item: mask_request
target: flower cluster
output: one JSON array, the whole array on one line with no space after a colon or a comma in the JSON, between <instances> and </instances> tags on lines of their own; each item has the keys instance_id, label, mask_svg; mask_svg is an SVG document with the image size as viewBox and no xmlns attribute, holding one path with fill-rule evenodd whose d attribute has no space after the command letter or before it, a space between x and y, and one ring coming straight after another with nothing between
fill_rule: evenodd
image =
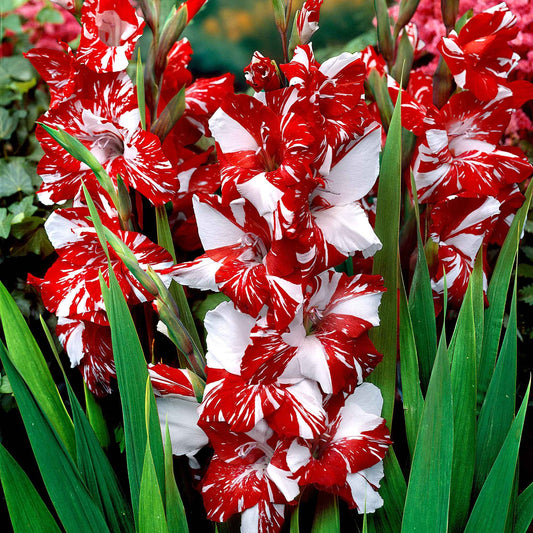
<instances>
[{"instance_id":1,"label":"flower cluster","mask_svg":"<svg viewBox=\"0 0 533 533\"><path fill-rule=\"evenodd\" d=\"M50 109L38 120L43 125L63 130L82 143L107 173L114 193L104 186L90 168L61 147L43 127L38 127L37 136L45 153L37 169L43 181L38 194L40 201L47 205L69 203L71 207L56 210L44 225L59 257L42 280L30 276L29 281L39 288L46 308L58 317L57 334L74 367L79 366L90 389L99 396L111 392L114 368L109 325L100 287L99 274L108 282L110 264L92 225L82 189L83 183L92 196L103 225L117 236L131 251L139 268L145 271L150 267L169 287L174 263L169 252L154 243L143 233L143 201L157 207L173 201L179 218L186 220L192 212L192 195L184 176L200 190L216 190L220 185L220 176L215 165L206 165L211 150L204 151L188 149L203 135L209 135L207 121L224 95L232 90L232 75L193 82L187 66L192 50L186 39L178 42L169 50L163 75L159 114L163 113L170 99L186 84L184 113L168 132L166 139L174 139L175 143L164 144L156 134L143 128L134 86L125 71L145 22L128 2L99 2L85 1L82 10L82 38L76 54L66 46L61 50L36 48L25 54L48 84L51 96ZM112 267L130 307L143 307L149 315L155 295L143 286L114 250L109 248ZM197 240L196 227L190 222L185 233L192 242ZM123 199L122 205L114 205L119 196Z\"/></svg>"},{"instance_id":2,"label":"flower cluster","mask_svg":"<svg viewBox=\"0 0 533 533\"><path fill-rule=\"evenodd\" d=\"M504 146L501 141L513 113L533 96L533 85L525 80L509 81L509 75L518 64L518 57L507 44L517 33L516 18L503 3L471 18L457 34L454 30L440 41L439 49L453 76L458 89L440 109L433 104L432 77L419 72L411 75L407 89L402 96L402 124L418 137L411 165L419 202L427 205L430 239L439 246L433 270L433 287L436 297L444 292L444 273L451 303L460 304L476 257L482 245L502 244L514 214L524 199L517 185L529 177L533 169L519 147ZM389 77L389 90L394 101L399 90L398 83Z\"/></svg>"},{"instance_id":3,"label":"flower cluster","mask_svg":"<svg viewBox=\"0 0 533 533\"><path fill-rule=\"evenodd\" d=\"M304 487L311 485L344 498L350 507L371 513L383 503L377 491L383 472L382 460L390 442L388 431L380 415L382 399L378 388L363 381L381 359L367 335L370 328L379 324L378 307L384 287L380 276L338 273L332 268L351 256L370 257L381 247L360 200L373 188L378 175L381 129L368 110L364 98L365 67L358 54L342 54L319 65L309 45L299 45L291 62L280 66L256 52L245 74L256 95L228 95L208 123L215 140L221 176L221 194L196 194L193 206L205 255L176 267L173 277L189 287L223 292L229 299L207 314L204 323L207 333L207 382L199 410L198 428L185 428L178 404L190 411L192 388L186 395L179 386L182 376L176 376L174 390L168 368L153 368L153 382L161 397L157 404L163 421L168 416L174 449L191 457L209 440L215 453L200 484L209 518L221 522L241 511L243 531L279 531L286 504L294 504ZM289 85L280 84L279 70Z\"/></svg>"}]
</instances>

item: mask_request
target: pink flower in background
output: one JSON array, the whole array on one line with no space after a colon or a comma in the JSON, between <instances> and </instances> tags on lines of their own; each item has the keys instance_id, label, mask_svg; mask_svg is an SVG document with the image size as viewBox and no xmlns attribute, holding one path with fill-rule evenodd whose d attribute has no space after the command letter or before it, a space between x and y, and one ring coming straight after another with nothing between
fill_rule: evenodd
<instances>
[{"instance_id":1,"label":"pink flower in background","mask_svg":"<svg viewBox=\"0 0 533 533\"><path fill-rule=\"evenodd\" d=\"M25 2L13 12L23 16L22 28L24 32L29 34L30 41L35 47L56 50L62 50L61 42L69 42L74 40L80 35L81 29L80 25L74 16L68 10L68 6L58 5L53 8L59 13L63 20L61 23L39 22L38 15L43 8L47 7L47 3L42 0L30 0Z\"/></svg>"}]
</instances>

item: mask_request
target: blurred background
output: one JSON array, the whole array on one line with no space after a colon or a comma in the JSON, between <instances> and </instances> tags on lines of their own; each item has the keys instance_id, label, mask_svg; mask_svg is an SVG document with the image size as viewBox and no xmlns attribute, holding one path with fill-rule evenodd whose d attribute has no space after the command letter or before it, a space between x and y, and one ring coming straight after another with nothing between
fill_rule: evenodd
<instances>
[{"instance_id":1,"label":"blurred background","mask_svg":"<svg viewBox=\"0 0 533 533\"><path fill-rule=\"evenodd\" d=\"M201 75L212 75L227 71L234 73L238 87L245 88L244 77L241 69L249 63L254 50L258 50L264 55L276 60L282 62L281 42L274 21L271 0L210 0L189 26L184 34L190 39L194 52L191 69ZM375 41L375 31L372 26L373 12L373 0L326 0L321 8L320 29L313 37L313 47L318 57L330 55L329 51L345 50L356 51ZM294 10L299 9L305 0L293 0Z\"/></svg>"}]
</instances>

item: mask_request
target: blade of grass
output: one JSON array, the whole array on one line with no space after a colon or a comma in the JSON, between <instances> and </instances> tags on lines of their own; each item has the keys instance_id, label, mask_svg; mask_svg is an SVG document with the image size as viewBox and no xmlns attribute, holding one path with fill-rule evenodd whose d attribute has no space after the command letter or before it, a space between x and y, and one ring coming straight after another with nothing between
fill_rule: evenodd
<instances>
[{"instance_id":1,"label":"blade of grass","mask_svg":"<svg viewBox=\"0 0 533 533\"><path fill-rule=\"evenodd\" d=\"M55 520L30 480L23 470L0 443L0 478L14 533L26 533L30 531L37 533L60 533L60 529Z\"/></svg>"},{"instance_id":2,"label":"blade of grass","mask_svg":"<svg viewBox=\"0 0 533 533\"><path fill-rule=\"evenodd\" d=\"M146 427L145 431L148 437L146 440L146 448L142 473L139 497L139 514L137 531L140 533L169 533L163 501L150 445L150 420L151 414L150 404L153 394L149 377L147 377L145 391L145 421Z\"/></svg>"},{"instance_id":3,"label":"blade of grass","mask_svg":"<svg viewBox=\"0 0 533 533\"><path fill-rule=\"evenodd\" d=\"M136 66L136 91L138 107L140 115L141 125L142 129L146 130L146 110L145 95L144 78L143 67L141 57L140 49L138 49L137 59Z\"/></svg>"},{"instance_id":4,"label":"blade of grass","mask_svg":"<svg viewBox=\"0 0 533 533\"><path fill-rule=\"evenodd\" d=\"M476 440L476 418L477 396L476 371L476 346L473 299L474 281L471 277L456 324L449 352L451 362L451 382L453 402L453 418L454 440L450 504L450 531L462 532L467 521L474 475Z\"/></svg>"},{"instance_id":5,"label":"blade of grass","mask_svg":"<svg viewBox=\"0 0 533 533\"><path fill-rule=\"evenodd\" d=\"M49 420L41 409L21 376L11 362L2 343L0 343L0 357L13 391L38 465L46 488L60 520L66 531L80 531L80 527L86 532L103 533L109 531L102 513L95 503L87 490L73 461Z\"/></svg>"},{"instance_id":6,"label":"blade of grass","mask_svg":"<svg viewBox=\"0 0 533 533\"><path fill-rule=\"evenodd\" d=\"M533 521L533 482L518 496L517 502L516 517L514 533L526 533L528 529Z\"/></svg>"},{"instance_id":7,"label":"blade of grass","mask_svg":"<svg viewBox=\"0 0 533 533\"><path fill-rule=\"evenodd\" d=\"M423 409L424 401L421 390L420 385L419 371L416 346L412 323L402 277L401 279L400 297L400 364L403 410L406 429L406 433L410 455L412 457L414 453L421 414Z\"/></svg>"},{"instance_id":8,"label":"blade of grass","mask_svg":"<svg viewBox=\"0 0 533 533\"><path fill-rule=\"evenodd\" d=\"M72 408L76 434L77 458L78 468L85 483L95 502L99 505L112 532L134 532L133 516L130 507L127 502L111 465L101 447L97 437L94 432L68 382L67 389Z\"/></svg>"},{"instance_id":9,"label":"blade of grass","mask_svg":"<svg viewBox=\"0 0 533 533\"><path fill-rule=\"evenodd\" d=\"M147 434L145 420L145 412L144 391L148 373L143 351L128 307L114 273L110 269L110 287L101 279L102 290L111 328L112 343L119 390L122 403L127 462L134 515L138 515L139 496L142 474L145 464ZM150 403L150 427L151 453L159 482L160 490L164 492L164 458L161 435L155 402L152 396Z\"/></svg>"},{"instance_id":10,"label":"blade of grass","mask_svg":"<svg viewBox=\"0 0 533 533\"><path fill-rule=\"evenodd\" d=\"M503 531L504 529L511 498L517 460L526 411L529 398L530 388L530 383L518 413L511 426L504 443L497 457L477 499L465 529L463 533L477 533L486 529L489 523L492 531Z\"/></svg>"},{"instance_id":11,"label":"blade of grass","mask_svg":"<svg viewBox=\"0 0 533 533\"><path fill-rule=\"evenodd\" d=\"M41 324L63 376L72 410L75 433L77 458L77 464L80 475L84 482L94 501L99 507L113 532L134 532L133 517L111 464L103 451L99 441L72 388L59 357L55 344L47 325L41 317ZM88 390L84 382L85 391L87 394Z\"/></svg>"},{"instance_id":12,"label":"blade of grass","mask_svg":"<svg viewBox=\"0 0 533 533\"><path fill-rule=\"evenodd\" d=\"M165 506L169 533L188 533L189 530L186 517L185 510L176 482L174 474L171 442L168 424L165 424L165 489L166 499Z\"/></svg>"},{"instance_id":13,"label":"blade of grass","mask_svg":"<svg viewBox=\"0 0 533 533\"><path fill-rule=\"evenodd\" d=\"M453 418L453 410L450 371L444 332L439 345L429 384L420 424L407 492L401 531L405 533L424 532L440 533L448 531L448 520L453 449L453 424L450 423Z\"/></svg>"},{"instance_id":14,"label":"blade of grass","mask_svg":"<svg viewBox=\"0 0 533 533\"><path fill-rule=\"evenodd\" d=\"M371 330L371 337L376 347L383 355L383 359L368 379L380 388L384 400L382 414L390 429L392 425L396 384L397 339L398 326L397 322L398 302L399 233L401 183L401 96L397 100L389 129L381 163L379 182L375 231L384 246L376 254L374 259L373 274L382 274L387 292L383 295L380 307L380 326Z\"/></svg>"},{"instance_id":15,"label":"blade of grass","mask_svg":"<svg viewBox=\"0 0 533 533\"><path fill-rule=\"evenodd\" d=\"M4 286L0 281L0 318L3 326L9 357L46 415L72 457L76 457L75 446L74 429L72 421L59 394L42 353L36 341L16 304Z\"/></svg>"},{"instance_id":16,"label":"blade of grass","mask_svg":"<svg viewBox=\"0 0 533 533\"><path fill-rule=\"evenodd\" d=\"M202 346L194 320L193 316L188 303L183 287L174 281L173 281L170 287L170 292L178 307L180 319L188 331L194 343L202 352ZM176 256L173 242L168 220L168 216L164 206L156 207L156 220L158 240L159 245L167 249L173 258L176 263Z\"/></svg>"},{"instance_id":17,"label":"blade of grass","mask_svg":"<svg viewBox=\"0 0 533 533\"><path fill-rule=\"evenodd\" d=\"M485 313L485 320L484 335L478 377L478 407L482 404L493 373L499 344L505 308L507 300L507 292L510 282L513 267L519 244L519 240L530 205L533 189L533 181L531 181L526 191L524 203L515 216L501 250L488 287L487 295L489 306Z\"/></svg>"},{"instance_id":18,"label":"blade of grass","mask_svg":"<svg viewBox=\"0 0 533 533\"><path fill-rule=\"evenodd\" d=\"M516 399L517 353L517 310L516 306L517 294L517 279L515 275L514 287L507 328L496 365L479 417L477 438L474 489L477 495L480 491L505 439L514 418Z\"/></svg>"},{"instance_id":19,"label":"blade of grass","mask_svg":"<svg viewBox=\"0 0 533 533\"><path fill-rule=\"evenodd\" d=\"M91 426L95 433L102 448L107 449L110 444L110 438L107 424L100 405L96 401L95 397L84 382L84 394L87 417Z\"/></svg>"},{"instance_id":20,"label":"blade of grass","mask_svg":"<svg viewBox=\"0 0 533 533\"><path fill-rule=\"evenodd\" d=\"M394 451L393 447L390 447L384 459L384 468L385 476L383 480L379 491L384 501L383 507L367 517L369 530L378 533L396 533L400 531L403 511L407 489L404 477Z\"/></svg>"},{"instance_id":21,"label":"blade of grass","mask_svg":"<svg viewBox=\"0 0 533 533\"><path fill-rule=\"evenodd\" d=\"M411 184L414 197L414 207L417 226L417 260L410 290L409 299L409 309L411 316L418 357L421 383L424 392L427 388L437 349L437 332L433 296L429 271L421 235L420 219L415 182L411 174Z\"/></svg>"},{"instance_id":22,"label":"blade of grass","mask_svg":"<svg viewBox=\"0 0 533 533\"><path fill-rule=\"evenodd\" d=\"M141 344L129 309L111 265L108 254L109 288L101 275L100 284L111 329L112 344L124 423L124 434L129 482L134 517L138 519L139 492L145 460L147 435L145 419L145 403L144 399L145 385L148 378L148 371ZM152 394L150 402L150 424L149 428L153 460L159 482L160 489L164 494L164 455L155 399ZM92 198L84 186L85 197L98 238L107 255L108 253L105 232Z\"/></svg>"},{"instance_id":23,"label":"blade of grass","mask_svg":"<svg viewBox=\"0 0 533 533\"><path fill-rule=\"evenodd\" d=\"M338 500L337 496L324 492L319 492L318 499L313 524L311 529L311 533L335 533L340 532L340 517L339 513Z\"/></svg>"}]
</instances>

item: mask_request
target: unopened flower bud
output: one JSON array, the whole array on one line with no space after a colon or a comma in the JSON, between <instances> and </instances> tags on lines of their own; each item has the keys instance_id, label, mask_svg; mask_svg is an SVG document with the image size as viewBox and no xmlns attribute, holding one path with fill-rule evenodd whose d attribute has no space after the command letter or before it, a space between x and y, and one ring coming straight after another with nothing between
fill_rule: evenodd
<instances>
[{"instance_id":1,"label":"unopened flower bud","mask_svg":"<svg viewBox=\"0 0 533 533\"><path fill-rule=\"evenodd\" d=\"M153 124L151 128L151 132L158 136L162 143L164 139L184 113L185 109L185 87L183 87L170 101Z\"/></svg>"},{"instance_id":2,"label":"unopened flower bud","mask_svg":"<svg viewBox=\"0 0 533 533\"><path fill-rule=\"evenodd\" d=\"M115 253L141 285L151 294L156 297L159 293L158 288L152 279L140 266L134 254L122 240L110 230L108 228L104 227L105 236L107 241L113 249Z\"/></svg>"},{"instance_id":3,"label":"unopened flower bud","mask_svg":"<svg viewBox=\"0 0 533 533\"><path fill-rule=\"evenodd\" d=\"M280 86L280 81L278 68L275 62L269 58L263 56L260 52L256 51L253 55L252 59L249 65L243 69L246 81L256 92L263 90L268 91L278 89Z\"/></svg>"},{"instance_id":4,"label":"unopened flower bud","mask_svg":"<svg viewBox=\"0 0 533 533\"><path fill-rule=\"evenodd\" d=\"M395 24L394 33L395 39L399 35L402 29L408 24L415 12L419 4L420 0L401 0L399 8L398 18Z\"/></svg>"}]
</instances>

